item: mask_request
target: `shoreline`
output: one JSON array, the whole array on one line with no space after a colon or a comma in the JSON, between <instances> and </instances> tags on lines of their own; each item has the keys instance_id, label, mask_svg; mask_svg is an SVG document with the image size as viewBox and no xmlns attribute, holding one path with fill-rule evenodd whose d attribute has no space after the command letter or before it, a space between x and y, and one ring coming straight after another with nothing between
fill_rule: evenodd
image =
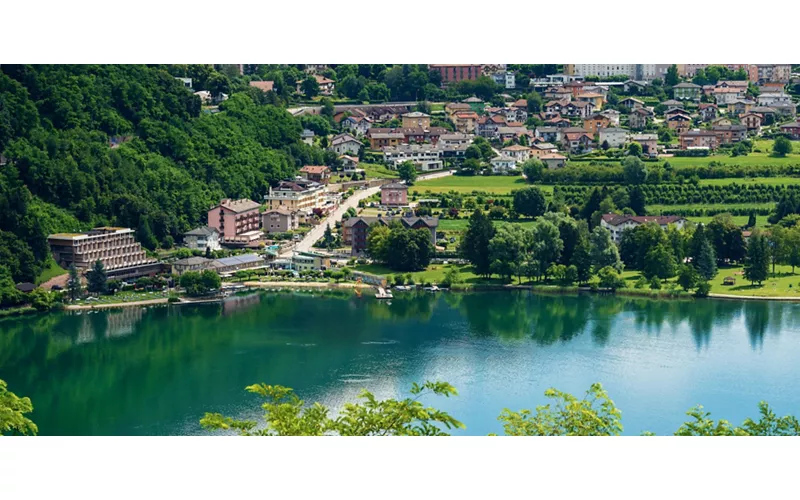
<instances>
[{"instance_id":1,"label":"shoreline","mask_svg":"<svg viewBox=\"0 0 800 500\"><path fill-rule=\"evenodd\" d=\"M168 298L160 298L156 299L150 299L141 301L127 302L105 303L104 304L66 305L63 310L83 310L104 309L118 307L130 307L151 305L164 304L168 303Z\"/></svg>"}]
</instances>

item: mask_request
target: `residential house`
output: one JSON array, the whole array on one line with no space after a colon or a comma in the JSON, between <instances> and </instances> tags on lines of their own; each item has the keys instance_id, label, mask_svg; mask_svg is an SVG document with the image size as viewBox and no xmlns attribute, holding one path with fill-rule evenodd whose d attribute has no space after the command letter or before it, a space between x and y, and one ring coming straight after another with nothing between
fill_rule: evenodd
<instances>
[{"instance_id":1,"label":"residential house","mask_svg":"<svg viewBox=\"0 0 800 500\"><path fill-rule=\"evenodd\" d=\"M402 128L420 128L425 129L430 128L430 123L431 119L430 115L420 112L412 112L401 115L402 123Z\"/></svg>"},{"instance_id":2,"label":"residential house","mask_svg":"<svg viewBox=\"0 0 800 500\"><path fill-rule=\"evenodd\" d=\"M728 109L730 114L737 116L750 112L755 105L756 107L756 101L749 99L740 99L729 105Z\"/></svg>"},{"instance_id":3,"label":"residential house","mask_svg":"<svg viewBox=\"0 0 800 500\"><path fill-rule=\"evenodd\" d=\"M563 108L562 113L564 116L584 118L591 116L594 111L595 107L592 102L578 101L571 101Z\"/></svg>"},{"instance_id":4,"label":"residential house","mask_svg":"<svg viewBox=\"0 0 800 500\"><path fill-rule=\"evenodd\" d=\"M653 112L646 108L641 107L635 109L629 114L628 119L628 125L630 129L637 130L641 130L645 129L654 116Z\"/></svg>"},{"instance_id":5,"label":"residential house","mask_svg":"<svg viewBox=\"0 0 800 500\"><path fill-rule=\"evenodd\" d=\"M460 101L469 105L472 111L474 111L480 115L484 112L485 105L484 101L479 98L473 96Z\"/></svg>"},{"instance_id":6,"label":"residential house","mask_svg":"<svg viewBox=\"0 0 800 500\"><path fill-rule=\"evenodd\" d=\"M374 150L379 150L388 147L395 147L404 143L405 141L405 135L400 132L379 132L372 128L368 136L370 141L370 148Z\"/></svg>"},{"instance_id":7,"label":"residential house","mask_svg":"<svg viewBox=\"0 0 800 500\"><path fill-rule=\"evenodd\" d=\"M289 210L296 211L301 211L306 214L310 214L316 209L329 209L328 202L325 196L327 189L325 185L309 180L299 178L292 180L284 180L279 182L278 186L269 188L269 193L264 197L269 210L277 209L282 207Z\"/></svg>"},{"instance_id":8,"label":"residential house","mask_svg":"<svg viewBox=\"0 0 800 500\"><path fill-rule=\"evenodd\" d=\"M557 147L553 144L545 142L536 142L531 145L530 150L530 156L535 157L541 159L542 156L550 154L557 153Z\"/></svg>"},{"instance_id":9,"label":"residential house","mask_svg":"<svg viewBox=\"0 0 800 500\"><path fill-rule=\"evenodd\" d=\"M625 229L632 229L642 224L653 223L657 224L662 230L666 230L669 225L673 225L681 231L688 221L684 218L679 216L639 216L631 215L603 214L601 218L601 226L609 231L612 239L615 243L619 243L622 234Z\"/></svg>"},{"instance_id":10,"label":"residential house","mask_svg":"<svg viewBox=\"0 0 800 500\"><path fill-rule=\"evenodd\" d=\"M469 111L459 111L451 115L451 119L457 131L465 133L474 133L479 119L478 114L471 110Z\"/></svg>"},{"instance_id":11,"label":"residential house","mask_svg":"<svg viewBox=\"0 0 800 500\"><path fill-rule=\"evenodd\" d=\"M373 224L389 225L394 220L398 220L406 229L426 229L430 231L431 235L431 241L435 246L436 240L436 233L438 225L438 217L401 217L397 218L387 217L352 217L343 222L342 227L343 243L351 245L351 255L361 255L366 249L367 236L370 228Z\"/></svg>"},{"instance_id":12,"label":"residential house","mask_svg":"<svg viewBox=\"0 0 800 500\"><path fill-rule=\"evenodd\" d=\"M668 128L674 131L678 134L684 133L690 129L692 124L692 120L687 114L683 113L674 113L665 119L668 127Z\"/></svg>"},{"instance_id":13,"label":"residential house","mask_svg":"<svg viewBox=\"0 0 800 500\"><path fill-rule=\"evenodd\" d=\"M519 163L523 163L529 159L531 155L531 148L524 146L515 144L515 145L508 146L501 149L501 154L512 158Z\"/></svg>"},{"instance_id":14,"label":"residential house","mask_svg":"<svg viewBox=\"0 0 800 500\"><path fill-rule=\"evenodd\" d=\"M207 226L215 229L220 233L222 243L235 243L241 240L240 236L247 235L243 239L250 240L252 233L260 229L259 209L261 205L257 202L247 199L232 200L226 198L207 212Z\"/></svg>"},{"instance_id":15,"label":"residential house","mask_svg":"<svg viewBox=\"0 0 800 500\"><path fill-rule=\"evenodd\" d=\"M495 157L490 160L492 167L493 172L497 174L503 173L507 173L511 171L516 170L517 160L512 157L504 155L500 155Z\"/></svg>"},{"instance_id":16,"label":"residential house","mask_svg":"<svg viewBox=\"0 0 800 500\"><path fill-rule=\"evenodd\" d=\"M329 256L316 252L295 252L292 257L292 268L298 272L317 271L324 271L330 269L331 265Z\"/></svg>"},{"instance_id":17,"label":"residential house","mask_svg":"<svg viewBox=\"0 0 800 500\"><path fill-rule=\"evenodd\" d=\"M268 210L261 214L262 228L265 232L272 233L283 233L298 229L300 216L297 210L293 210L282 207Z\"/></svg>"},{"instance_id":18,"label":"residential house","mask_svg":"<svg viewBox=\"0 0 800 500\"><path fill-rule=\"evenodd\" d=\"M315 135L314 132L308 129L304 129L301 133L301 139L304 143L309 145L313 145Z\"/></svg>"},{"instance_id":19,"label":"residential house","mask_svg":"<svg viewBox=\"0 0 800 500\"><path fill-rule=\"evenodd\" d=\"M194 95L198 96L201 100L201 104L206 105L210 104L212 100L212 95L210 91L202 90L200 91L194 92Z\"/></svg>"},{"instance_id":20,"label":"residential house","mask_svg":"<svg viewBox=\"0 0 800 500\"><path fill-rule=\"evenodd\" d=\"M412 162L418 170L425 171L440 170L443 168L442 155L442 149L434 145L422 144L401 144L397 146L383 148L384 161L396 168L398 164L408 161Z\"/></svg>"},{"instance_id":21,"label":"residential house","mask_svg":"<svg viewBox=\"0 0 800 500\"><path fill-rule=\"evenodd\" d=\"M754 106L750 108L749 112L761 115L763 120L762 124L766 125L774 122L776 118L778 113L776 109L771 107L761 106Z\"/></svg>"},{"instance_id":22,"label":"residential house","mask_svg":"<svg viewBox=\"0 0 800 500\"><path fill-rule=\"evenodd\" d=\"M509 124L509 126L504 126L498 127L496 137L502 142L509 141L507 140L518 141L521 136L526 135L530 136L530 133L525 126L518 124L513 125Z\"/></svg>"},{"instance_id":23,"label":"residential house","mask_svg":"<svg viewBox=\"0 0 800 500\"><path fill-rule=\"evenodd\" d=\"M385 184L380 187L381 197L381 205L394 207L401 206L407 206L408 204L407 197L408 185L397 182L392 182L394 183Z\"/></svg>"},{"instance_id":24,"label":"residential house","mask_svg":"<svg viewBox=\"0 0 800 500\"><path fill-rule=\"evenodd\" d=\"M372 125L372 120L366 117L352 115L342 119L340 123L343 129L348 130L352 132L359 137L364 135L368 132Z\"/></svg>"},{"instance_id":25,"label":"residential house","mask_svg":"<svg viewBox=\"0 0 800 500\"><path fill-rule=\"evenodd\" d=\"M459 132L443 134L439 139L438 145L446 146L461 145L468 145L472 143L473 139L473 135Z\"/></svg>"},{"instance_id":26,"label":"residential house","mask_svg":"<svg viewBox=\"0 0 800 500\"><path fill-rule=\"evenodd\" d=\"M213 261L210 259L198 256L194 256L177 260L171 263L171 273L179 276L189 271L198 272L208 269Z\"/></svg>"},{"instance_id":27,"label":"residential house","mask_svg":"<svg viewBox=\"0 0 800 500\"><path fill-rule=\"evenodd\" d=\"M312 181L317 182L321 184L328 184L331 175L331 171L329 167L324 165L322 166L305 166L300 169L300 172L303 177Z\"/></svg>"},{"instance_id":28,"label":"residential house","mask_svg":"<svg viewBox=\"0 0 800 500\"><path fill-rule=\"evenodd\" d=\"M492 78L496 84L502 86L506 89L514 89L516 85L515 82L515 73L512 71L503 71L492 74Z\"/></svg>"},{"instance_id":29,"label":"residential house","mask_svg":"<svg viewBox=\"0 0 800 500\"><path fill-rule=\"evenodd\" d=\"M526 122L528 118L527 108L523 107L518 107L510 106L510 107L501 108L500 112L505 118L507 122Z\"/></svg>"},{"instance_id":30,"label":"residential house","mask_svg":"<svg viewBox=\"0 0 800 500\"><path fill-rule=\"evenodd\" d=\"M685 106L684 102L673 99L669 99L659 104L664 105L666 109L679 108L683 109Z\"/></svg>"},{"instance_id":31,"label":"residential house","mask_svg":"<svg viewBox=\"0 0 800 500\"><path fill-rule=\"evenodd\" d=\"M599 138L598 143L601 145L607 142L609 147L616 148L623 147L627 140L628 132L626 129L615 127L608 127L599 129Z\"/></svg>"},{"instance_id":32,"label":"residential house","mask_svg":"<svg viewBox=\"0 0 800 500\"><path fill-rule=\"evenodd\" d=\"M800 119L795 122L782 125L780 127L781 132L789 138L793 140L800 140Z\"/></svg>"},{"instance_id":33,"label":"residential house","mask_svg":"<svg viewBox=\"0 0 800 500\"><path fill-rule=\"evenodd\" d=\"M333 94L335 87L335 82L319 74L313 75L319 87L319 91L320 95L329 96ZM297 88L297 92L302 94L302 86L303 80L299 80L296 82Z\"/></svg>"},{"instance_id":34,"label":"residential house","mask_svg":"<svg viewBox=\"0 0 800 500\"><path fill-rule=\"evenodd\" d=\"M566 165L567 159L566 157L560 154L556 153L550 153L540 156L539 158L544 164L548 169L555 169L562 168Z\"/></svg>"},{"instance_id":35,"label":"residential house","mask_svg":"<svg viewBox=\"0 0 800 500\"><path fill-rule=\"evenodd\" d=\"M788 102L782 101L778 102L776 101L769 105L769 107L775 109L777 115L784 118L794 118L796 115L796 106L792 101Z\"/></svg>"},{"instance_id":36,"label":"residential house","mask_svg":"<svg viewBox=\"0 0 800 500\"><path fill-rule=\"evenodd\" d=\"M180 77L173 77L177 80L181 81L181 82L185 89L191 90L192 88L192 78Z\"/></svg>"},{"instance_id":37,"label":"residential house","mask_svg":"<svg viewBox=\"0 0 800 500\"><path fill-rule=\"evenodd\" d=\"M778 92L762 93L757 97L757 101L759 106L767 106L774 107L783 103L787 103L791 104L792 100L790 95L782 91Z\"/></svg>"},{"instance_id":38,"label":"residential house","mask_svg":"<svg viewBox=\"0 0 800 500\"><path fill-rule=\"evenodd\" d=\"M744 88L731 86L727 87L716 86L713 92L713 95L717 105L730 105L746 97L746 93L747 87Z\"/></svg>"},{"instance_id":39,"label":"residential house","mask_svg":"<svg viewBox=\"0 0 800 500\"><path fill-rule=\"evenodd\" d=\"M757 135L759 135L761 131L761 127L763 122L763 116L759 114L755 113L746 113L738 117L742 125L746 127L748 131L753 132Z\"/></svg>"},{"instance_id":40,"label":"residential house","mask_svg":"<svg viewBox=\"0 0 800 500\"><path fill-rule=\"evenodd\" d=\"M560 143L561 141L563 128L559 127L537 127L535 131L535 136L543 141L551 143Z\"/></svg>"},{"instance_id":41,"label":"residential house","mask_svg":"<svg viewBox=\"0 0 800 500\"><path fill-rule=\"evenodd\" d=\"M448 116L452 116L454 114L458 112L466 112L473 111L472 107L467 103L458 103L452 102L445 105L445 112Z\"/></svg>"},{"instance_id":42,"label":"residential house","mask_svg":"<svg viewBox=\"0 0 800 500\"><path fill-rule=\"evenodd\" d=\"M512 103L512 107L520 108L522 109L526 109L528 108L528 104L526 99L518 99Z\"/></svg>"},{"instance_id":43,"label":"residential house","mask_svg":"<svg viewBox=\"0 0 800 500\"><path fill-rule=\"evenodd\" d=\"M673 95L676 100L699 100L702 87L698 85L691 83L687 82L683 82L673 86Z\"/></svg>"},{"instance_id":44,"label":"residential house","mask_svg":"<svg viewBox=\"0 0 800 500\"><path fill-rule=\"evenodd\" d=\"M572 153L578 154L590 152L592 149L592 145L593 137L584 131L580 132L566 132L563 134L562 143L565 149Z\"/></svg>"},{"instance_id":45,"label":"residential house","mask_svg":"<svg viewBox=\"0 0 800 500\"><path fill-rule=\"evenodd\" d=\"M485 138L492 139L496 138L498 135L498 128L507 124L505 118L499 115L495 115L493 116L483 116L478 119L476 130L477 135Z\"/></svg>"},{"instance_id":46,"label":"residential house","mask_svg":"<svg viewBox=\"0 0 800 500\"><path fill-rule=\"evenodd\" d=\"M619 105L628 109L631 110L644 107L644 102L638 99L631 97L629 97L619 101Z\"/></svg>"},{"instance_id":47,"label":"residential house","mask_svg":"<svg viewBox=\"0 0 800 500\"><path fill-rule=\"evenodd\" d=\"M545 90L543 97L546 99L554 101L561 101L568 102L572 100L572 92L570 89L560 86L553 86Z\"/></svg>"},{"instance_id":48,"label":"residential house","mask_svg":"<svg viewBox=\"0 0 800 500\"><path fill-rule=\"evenodd\" d=\"M358 168L360 161L358 157L354 157L349 155L342 155L338 158L341 159L343 172L346 174L350 174L362 172L363 170Z\"/></svg>"},{"instance_id":49,"label":"residential house","mask_svg":"<svg viewBox=\"0 0 800 500\"><path fill-rule=\"evenodd\" d=\"M717 137L718 144L731 144L739 142L747 138L747 127L743 125L730 125L726 126L719 125L715 126L712 126L711 130Z\"/></svg>"},{"instance_id":50,"label":"residential house","mask_svg":"<svg viewBox=\"0 0 800 500\"><path fill-rule=\"evenodd\" d=\"M264 92L274 91L274 81L251 81L248 86L256 88Z\"/></svg>"},{"instance_id":51,"label":"residential house","mask_svg":"<svg viewBox=\"0 0 800 500\"><path fill-rule=\"evenodd\" d=\"M679 136L680 144L680 149L686 150L691 149L706 149L715 150L718 146L718 139L716 134L712 131L700 130L695 129L684 133Z\"/></svg>"},{"instance_id":52,"label":"residential house","mask_svg":"<svg viewBox=\"0 0 800 500\"><path fill-rule=\"evenodd\" d=\"M610 126L619 127L620 123L620 112L616 110L612 109L607 109L609 110L604 110L598 113L609 118L610 122Z\"/></svg>"},{"instance_id":53,"label":"residential house","mask_svg":"<svg viewBox=\"0 0 800 500\"><path fill-rule=\"evenodd\" d=\"M544 113L546 117L551 117L560 116L564 111L564 109L570 101L562 100L557 101L551 101L545 104L544 109Z\"/></svg>"},{"instance_id":54,"label":"residential house","mask_svg":"<svg viewBox=\"0 0 800 500\"><path fill-rule=\"evenodd\" d=\"M583 119L583 128L587 130L590 135L594 136L598 134L600 130L609 126L610 126L610 119L603 115L599 114L595 114L587 118Z\"/></svg>"},{"instance_id":55,"label":"residential house","mask_svg":"<svg viewBox=\"0 0 800 500\"><path fill-rule=\"evenodd\" d=\"M708 103L701 103L698 108L701 121L705 122L709 122L717 118L718 114L718 107L716 104Z\"/></svg>"},{"instance_id":56,"label":"residential house","mask_svg":"<svg viewBox=\"0 0 800 500\"><path fill-rule=\"evenodd\" d=\"M183 234L183 239L184 245L187 249L204 251L208 250L212 251L221 250L220 239L220 233L216 228L207 226L201 226Z\"/></svg>"},{"instance_id":57,"label":"residential house","mask_svg":"<svg viewBox=\"0 0 800 500\"><path fill-rule=\"evenodd\" d=\"M711 122L711 126L720 125L725 126L732 125L733 123L730 118L724 117L719 117Z\"/></svg>"},{"instance_id":58,"label":"residential house","mask_svg":"<svg viewBox=\"0 0 800 500\"><path fill-rule=\"evenodd\" d=\"M544 121L545 126L564 127L571 127L572 123L570 119L562 117L559 115L555 117Z\"/></svg>"},{"instance_id":59,"label":"residential house","mask_svg":"<svg viewBox=\"0 0 800 500\"><path fill-rule=\"evenodd\" d=\"M605 97L602 93L588 92L586 93L578 94L575 99L579 102L588 102L593 105L595 110L600 110L603 106L605 102Z\"/></svg>"},{"instance_id":60,"label":"residential house","mask_svg":"<svg viewBox=\"0 0 800 500\"><path fill-rule=\"evenodd\" d=\"M630 93L635 92L637 93L645 91L649 85L649 82L644 80L628 80L623 83L623 91L626 93Z\"/></svg>"},{"instance_id":61,"label":"residential house","mask_svg":"<svg viewBox=\"0 0 800 500\"><path fill-rule=\"evenodd\" d=\"M630 141L638 143L642 146L642 150L643 154L650 156L655 156L658 151L657 145L658 141L658 137L657 134L634 134L630 136Z\"/></svg>"},{"instance_id":62,"label":"residential house","mask_svg":"<svg viewBox=\"0 0 800 500\"><path fill-rule=\"evenodd\" d=\"M358 156L361 148L364 145L356 137L348 133L344 133L335 136L331 141L331 146L328 148L333 151L338 155L342 155L344 154Z\"/></svg>"}]
</instances>

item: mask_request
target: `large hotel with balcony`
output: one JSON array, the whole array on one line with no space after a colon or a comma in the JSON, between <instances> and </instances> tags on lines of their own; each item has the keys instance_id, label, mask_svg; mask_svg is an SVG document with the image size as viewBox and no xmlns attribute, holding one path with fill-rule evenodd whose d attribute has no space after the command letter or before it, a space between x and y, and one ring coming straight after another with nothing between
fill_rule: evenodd
<instances>
[{"instance_id":1,"label":"large hotel with balcony","mask_svg":"<svg viewBox=\"0 0 800 500\"><path fill-rule=\"evenodd\" d=\"M50 235L48 239L51 251L57 263L66 268L73 264L80 270L89 270L97 260L101 261L109 276L122 278L157 273L160 267L156 260L148 258L145 251L134 238L134 231L128 228L110 227L97 227L85 233L61 233Z\"/></svg>"}]
</instances>

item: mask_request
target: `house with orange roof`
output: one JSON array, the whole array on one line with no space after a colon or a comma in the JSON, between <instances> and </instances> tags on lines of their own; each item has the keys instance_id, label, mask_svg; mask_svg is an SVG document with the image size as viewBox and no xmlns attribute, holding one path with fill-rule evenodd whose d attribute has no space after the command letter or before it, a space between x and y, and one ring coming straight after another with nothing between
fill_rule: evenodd
<instances>
[{"instance_id":1,"label":"house with orange roof","mask_svg":"<svg viewBox=\"0 0 800 500\"><path fill-rule=\"evenodd\" d=\"M594 136L599 133L600 129L608 127L611 123L609 118L603 115L599 114L595 114L591 116L583 119L583 128L587 130L590 135Z\"/></svg>"},{"instance_id":2,"label":"house with orange roof","mask_svg":"<svg viewBox=\"0 0 800 500\"><path fill-rule=\"evenodd\" d=\"M331 172L329 166L305 166L300 169L300 172L303 177L309 180L323 184L327 184L330 179Z\"/></svg>"},{"instance_id":3,"label":"house with orange roof","mask_svg":"<svg viewBox=\"0 0 800 500\"><path fill-rule=\"evenodd\" d=\"M273 91L274 87L274 81L251 81L248 86L252 87L257 88L263 92Z\"/></svg>"}]
</instances>

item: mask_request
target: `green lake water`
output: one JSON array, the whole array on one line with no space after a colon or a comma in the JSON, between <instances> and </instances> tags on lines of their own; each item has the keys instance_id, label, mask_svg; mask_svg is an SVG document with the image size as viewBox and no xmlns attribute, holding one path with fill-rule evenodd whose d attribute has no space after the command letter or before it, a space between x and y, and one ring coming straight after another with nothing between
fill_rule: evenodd
<instances>
[{"instance_id":1,"label":"green lake water","mask_svg":"<svg viewBox=\"0 0 800 500\"><path fill-rule=\"evenodd\" d=\"M757 401L766 399L779 413L800 415L800 304L756 301L677 301L588 296L546 296L520 292L399 294L388 304L366 296L297 293L263 293L231 298L220 304L163 306L76 313L68 312L0 320L0 376L16 394L31 397L35 410L32 417L43 435L186 435L203 433L198 421L206 411L258 419L258 398L243 391L245 386L259 382L293 387L305 401L320 401L336 408L366 387L380 397L405 397L412 382L447 380L460 391L455 398L429 398L424 401L448 411L468 425L463 434L478 435L503 431L497 417L504 408L532 408L545 402L543 393L549 386L579 395L593 382L601 381L622 411L625 434L672 433L685 419L685 411L700 403L716 417L739 423L747 416L757 416Z\"/></svg>"}]
</instances>

